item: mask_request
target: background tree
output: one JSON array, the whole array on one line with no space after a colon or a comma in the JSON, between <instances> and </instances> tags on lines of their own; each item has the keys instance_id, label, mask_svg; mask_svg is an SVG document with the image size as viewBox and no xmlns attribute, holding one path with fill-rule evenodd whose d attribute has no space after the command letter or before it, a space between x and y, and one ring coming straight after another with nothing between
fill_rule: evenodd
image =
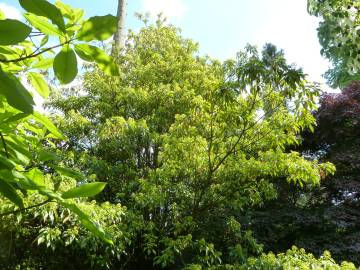
<instances>
[{"instance_id":1,"label":"background tree","mask_svg":"<svg viewBox=\"0 0 360 270\"><path fill-rule=\"evenodd\" d=\"M359 56L360 46L359 32L360 18L360 0L331 0L327 1L315 0L308 0L308 9L309 13L321 18L318 30L319 41L322 47L321 54L330 60L333 66L330 70L324 74L329 84L334 88L338 87L343 88L353 81L360 81L360 60Z\"/></svg>"},{"instance_id":2,"label":"background tree","mask_svg":"<svg viewBox=\"0 0 360 270\"><path fill-rule=\"evenodd\" d=\"M145 27L138 34L130 33L123 53L118 60L121 75L119 80L107 77L99 70L90 70L85 74L81 95L76 95L76 89L65 89L61 92L54 93L48 106L56 111L61 111L65 117L57 117L60 128L71 139L65 150L74 152L77 167L90 174L95 174L108 184L106 191L98 199L121 203L129 208L123 221L131 230L123 233L132 236L126 249L128 268L181 268L194 263L208 267L226 262L239 264L245 262L248 256L258 254L261 250L249 231L242 230L239 222L249 209L275 197L276 193L269 179L277 176L294 183L313 185L318 185L321 174L332 170L330 165L307 161L297 153L284 151L286 147L298 142L298 134L303 128L311 126L314 119L311 113L318 91L317 87L308 82L301 70L287 64L282 54L274 46L268 45L261 56L254 47L249 46L239 54L236 60L223 63L198 56L196 44L180 36L177 28L165 25L160 17L156 24Z\"/></svg>"}]
</instances>

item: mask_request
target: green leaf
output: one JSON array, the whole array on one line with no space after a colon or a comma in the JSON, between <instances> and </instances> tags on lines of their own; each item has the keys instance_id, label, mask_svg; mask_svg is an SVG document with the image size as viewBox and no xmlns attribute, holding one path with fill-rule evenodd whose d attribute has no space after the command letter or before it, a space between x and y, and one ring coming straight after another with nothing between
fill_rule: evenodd
<instances>
[{"instance_id":1,"label":"green leaf","mask_svg":"<svg viewBox=\"0 0 360 270\"><path fill-rule=\"evenodd\" d=\"M40 162L44 162L52 160L55 161L59 161L60 159L56 154L48 150L43 149L39 151L38 155L38 159Z\"/></svg>"},{"instance_id":2,"label":"green leaf","mask_svg":"<svg viewBox=\"0 0 360 270\"><path fill-rule=\"evenodd\" d=\"M17 109L26 113L33 113L33 107L35 104L31 95L20 82L15 76L0 71L0 94L4 95L10 105Z\"/></svg>"},{"instance_id":3,"label":"green leaf","mask_svg":"<svg viewBox=\"0 0 360 270\"><path fill-rule=\"evenodd\" d=\"M30 72L28 74L28 78L35 89L43 98L47 98L49 95L50 90L42 74L38 73Z\"/></svg>"},{"instance_id":4,"label":"green leaf","mask_svg":"<svg viewBox=\"0 0 360 270\"><path fill-rule=\"evenodd\" d=\"M97 195L99 193L105 188L106 184L107 183L99 182L94 182L92 183L84 184L78 187L73 188L67 191L62 194L62 198L67 199L72 198L85 197L89 197Z\"/></svg>"},{"instance_id":5,"label":"green leaf","mask_svg":"<svg viewBox=\"0 0 360 270\"><path fill-rule=\"evenodd\" d=\"M86 61L91 62L95 61L98 65L101 70L106 74L112 76L118 76L119 74L118 66L114 63L113 59L102 50L99 48L91 45L85 44L76 44L74 47L76 52L79 57Z\"/></svg>"},{"instance_id":6,"label":"green leaf","mask_svg":"<svg viewBox=\"0 0 360 270\"><path fill-rule=\"evenodd\" d=\"M35 120L36 120L42 124L43 124L46 129L50 132L58 139L65 139L65 136L62 134L60 132L57 128L51 121L50 119L49 119L45 116L37 112L34 112L33 116Z\"/></svg>"},{"instance_id":7,"label":"green leaf","mask_svg":"<svg viewBox=\"0 0 360 270\"><path fill-rule=\"evenodd\" d=\"M48 21L46 18L29 13L25 13L24 15L25 17L29 22L32 25L37 29L43 33L47 35L60 36L64 35L63 34L59 29L50 23Z\"/></svg>"},{"instance_id":8,"label":"green leaf","mask_svg":"<svg viewBox=\"0 0 360 270\"><path fill-rule=\"evenodd\" d=\"M47 43L49 40L49 36L47 35L45 35L42 39L40 43L40 47L43 47L46 43L47 45Z\"/></svg>"},{"instance_id":9,"label":"green leaf","mask_svg":"<svg viewBox=\"0 0 360 270\"><path fill-rule=\"evenodd\" d=\"M11 169L15 168L16 164L12 161L2 156L0 156L0 170L6 169L7 170L13 170Z\"/></svg>"},{"instance_id":10,"label":"green leaf","mask_svg":"<svg viewBox=\"0 0 360 270\"><path fill-rule=\"evenodd\" d=\"M60 202L60 204L67 208L77 215L79 219L83 226L87 229L93 234L101 239L105 242L109 244L113 245L113 241L108 237L103 229L92 221L88 215L87 215L82 211L74 204L67 203L63 202Z\"/></svg>"},{"instance_id":11,"label":"green leaf","mask_svg":"<svg viewBox=\"0 0 360 270\"><path fill-rule=\"evenodd\" d=\"M109 15L105 15L107 16L95 16L90 18L82 24L82 26L79 32L77 33L76 38L79 40L85 41L100 40L105 40L112 36L116 31L117 29L117 19L115 16Z\"/></svg>"},{"instance_id":12,"label":"green leaf","mask_svg":"<svg viewBox=\"0 0 360 270\"><path fill-rule=\"evenodd\" d=\"M56 56L54 60L54 71L55 75L63 85L69 83L74 80L78 72L77 65L77 61L75 53L69 46L65 46Z\"/></svg>"},{"instance_id":13,"label":"green leaf","mask_svg":"<svg viewBox=\"0 0 360 270\"><path fill-rule=\"evenodd\" d=\"M57 25L58 26L60 30L65 31L65 26L64 19L62 15L60 10L54 5L45 0L19 0L21 6L27 11L32 13L36 15L45 17L51 20L53 24Z\"/></svg>"},{"instance_id":14,"label":"green leaf","mask_svg":"<svg viewBox=\"0 0 360 270\"><path fill-rule=\"evenodd\" d=\"M79 180L83 180L85 177L79 172L75 170L68 168L57 166L52 166L60 175L70 177Z\"/></svg>"},{"instance_id":15,"label":"green leaf","mask_svg":"<svg viewBox=\"0 0 360 270\"><path fill-rule=\"evenodd\" d=\"M44 69L46 70L53 66L54 59L52 58L47 58L39 60L39 62L38 62L33 65L32 64L32 68L40 69Z\"/></svg>"},{"instance_id":16,"label":"green leaf","mask_svg":"<svg viewBox=\"0 0 360 270\"><path fill-rule=\"evenodd\" d=\"M45 187L44 178L43 180L44 176L43 173L39 169L35 168L33 169L32 169L28 172L25 175L32 181L28 182L31 183L37 187L36 189L40 187Z\"/></svg>"},{"instance_id":17,"label":"green leaf","mask_svg":"<svg viewBox=\"0 0 360 270\"><path fill-rule=\"evenodd\" d=\"M10 19L6 19L4 20L0 20L0 45L14 45L19 43L23 41L28 37L31 32L31 28L25 24L17 20Z\"/></svg>"},{"instance_id":18,"label":"green leaf","mask_svg":"<svg viewBox=\"0 0 360 270\"><path fill-rule=\"evenodd\" d=\"M21 197L17 194L16 189L3 179L0 179L0 192L3 196L7 198L16 205L21 208L24 208L24 205Z\"/></svg>"}]
</instances>

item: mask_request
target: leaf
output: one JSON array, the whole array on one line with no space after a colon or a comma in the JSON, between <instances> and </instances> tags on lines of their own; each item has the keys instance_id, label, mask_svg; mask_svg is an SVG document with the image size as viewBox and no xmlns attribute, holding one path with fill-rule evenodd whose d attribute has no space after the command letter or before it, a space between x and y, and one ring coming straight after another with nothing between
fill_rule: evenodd
<instances>
[{"instance_id":1,"label":"leaf","mask_svg":"<svg viewBox=\"0 0 360 270\"><path fill-rule=\"evenodd\" d=\"M38 189L40 187L45 187L44 178L43 172L36 168L33 168L35 169L31 169L28 173L27 171L26 176L32 181L29 183L33 183L37 188L35 189Z\"/></svg>"},{"instance_id":2,"label":"leaf","mask_svg":"<svg viewBox=\"0 0 360 270\"><path fill-rule=\"evenodd\" d=\"M99 48L91 45L85 44L76 44L74 47L76 52L79 57L86 61L91 62L95 61L98 65L101 70L106 74L112 76L118 76L119 74L118 66L114 63L113 59L102 50Z\"/></svg>"},{"instance_id":3,"label":"leaf","mask_svg":"<svg viewBox=\"0 0 360 270\"><path fill-rule=\"evenodd\" d=\"M94 182L92 183L84 184L78 187L73 188L67 191L62 194L62 198L67 199L71 198L86 197L91 197L96 195L102 191L105 188L106 184L107 183L99 182Z\"/></svg>"},{"instance_id":4,"label":"leaf","mask_svg":"<svg viewBox=\"0 0 360 270\"><path fill-rule=\"evenodd\" d=\"M109 15L105 15L107 16L95 16L90 18L82 24L82 26L79 32L77 33L76 38L79 40L85 41L100 40L105 40L112 36L116 31L117 29L117 19L115 16Z\"/></svg>"},{"instance_id":5,"label":"leaf","mask_svg":"<svg viewBox=\"0 0 360 270\"><path fill-rule=\"evenodd\" d=\"M16 164L12 161L2 156L0 156L0 170L4 170L2 169L9 170L13 170L11 169L15 168Z\"/></svg>"},{"instance_id":6,"label":"leaf","mask_svg":"<svg viewBox=\"0 0 360 270\"><path fill-rule=\"evenodd\" d=\"M62 84L66 84L69 83L74 80L78 72L77 65L77 61L75 53L69 46L65 46L56 56L54 60L54 66L53 64L55 76L57 77Z\"/></svg>"},{"instance_id":7,"label":"leaf","mask_svg":"<svg viewBox=\"0 0 360 270\"><path fill-rule=\"evenodd\" d=\"M0 45L15 45L23 41L28 37L31 32L31 28L25 24L17 20L10 19L6 19L4 20L0 20Z\"/></svg>"},{"instance_id":8,"label":"leaf","mask_svg":"<svg viewBox=\"0 0 360 270\"><path fill-rule=\"evenodd\" d=\"M101 239L105 242L109 244L113 245L113 241L108 237L103 229L92 221L89 217L74 204L67 203L63 202L60 202L60 204L69 209L78 216L79 219L83 226L87 229L93 234Z\"/></svg>"},{"instance_id":9,"label":"leaf","mask_svg":"<svg viewBox=\"0 0 360 270\"><path fill-rule=\"evenodd\" d=\"M60 10L54 5L45 0L19 0L21 6L27 11L32 13L36 15L45 17L51 20L53 24L57 25L58 26L60 30L65 31L65 26L64 19L62 15Z\"/></svg>"},{"instance_id":10,"label":"leaf","mask_svg":"<svg viewBox=\"0 0 360 270\"><path fill-rule=\"evenodd\" d=\"M45 35L42 39L40 43L40 47L43 47L46 43L47 45L47 43L49 40L49 36L47 35Z\"/></svg>"},{"instance_id":11,"label":"leaf","mask_svg":"<svg viewBox=\"0 0 360 270\"><path fill-rule=\"evenodd\" d=\"M52 160L55 161L59 161L60 159L56 154L50 151L43 149L39 151L38 155L38 159L40 162L44 162Z\"/></svg>"},{"instance_id":12,"label":"leaf","mask_svg":"<svg viewBox=\"0 0 360 270\"><path fill-rule=\"evenodd\" d=\"M36 63L31 67L33 68L40 69L44 69L46 70L50 68L51 67L52 67L54 60L53 58L47 58L43 59L39 60L40 61Z\"/></svg>"},{"instance_id":13,"label":"leaf","mask_svg":"<svg viewBox=\"0 0 360 270\"><path fill-rule=\"evenodd\" d=\"M29 13L25 13L24 15L25 17L29 22L32 25L37 29L46 35L61 36L64 34L57 28L54 25L50 24L46 18Z\"/></svg>"},{"instance_id":14,"label":"leaf","mask_svg":"<svg viewBox=\"0 0 360 270\"><path fill-rule=\"evenodd\" d=\"M68 168L57 166L52 166L60 175L70 177L79 180L83 180L85 177L79 172L75 170Z\"/></svg>"},{"instance_id":15,"label":"leaf","mask_svg":"<svg viewBox=\"0 0 360 270\"><path fill-rule=\"evenodd\" d=\"M35 104L31 95L20 82L16 77L10 74L0 71L0 93L6 97L8 103L15 108L25 113L33 113L33 107Z\"/></svg>"},{"instance_id":16,"label":"leaf","mask_svg":"<svg viewBox=\"0 0 360 270\"><path fill-rule=\"evenodd\" d=\"M49 119L45 116L37 112L34 112L33 116L35 120L44 125L45 128L50 132L58 139L65 139L65 137L57 128L51 121L50 119Z\"/></svg>"},{"instance_id":17,"label":"leaf","mask_svg":"<svg viewBox=\"0 0 360 270\"><path fill-rule=\"evenodd\" d=\"M3 196L7 198L16 205L21 208L24 208L24 205L21 197L17 194L16 189L3 179L0 179L0 192Z\"/></svg>"},{"instance_id":18,"label":"leaf","mask_svg":"<svg viewBox=\"0 0 360 270\"><path fill-rule=\"evenodd\" d=\"M35 89L42 97L46 99L49 95L50 90L42 74L38 73L30 72L28 73L28 77L31 83Z\"/></svg>"}]
</instances>

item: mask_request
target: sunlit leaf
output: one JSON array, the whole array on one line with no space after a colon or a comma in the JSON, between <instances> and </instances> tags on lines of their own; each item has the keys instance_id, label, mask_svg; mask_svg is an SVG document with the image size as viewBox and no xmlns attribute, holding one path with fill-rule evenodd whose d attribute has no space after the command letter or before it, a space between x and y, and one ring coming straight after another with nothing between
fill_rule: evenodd
<instances>
[{"instance_id":1,"label":"sunlit leaf","mask_svg":"<svg viewBox=\"0 0 360 270\"><path fill-rule=\"evenodd\" d=\"M42 124L43 124L46 129L59 139L65 139L65 138L51 121L50 119L49 119L45 116L37 112L36 111L33 115L36 120Z\"/></svg>"},{"instance_id":2,"label":"sunlit leaf","mask_svg":"<svg viewBox=\"0 0 360 270\"><path fill-rule=\"evenodd\" d=\"M25 13L24 15L27 20L28 20L30 24L43 33L47 35L58 36L64 35L63 34L57 27L50 23L49 22L46 18L39 16L37 16L31 13Z\"/></svg>"},{"instance_id":3,"label":"sunlit leaf","mask_svg":"<svg viewBox=\"0 0 360 270\"><path fill-rule=\"evenodd\" d=\"M116 31L117 29L117 19L115 16L109 15L105 15L107 16L95 16L90 18L82 24L82 26L79 32L77 33L76 38L79 40L85 41L100 40L105 40L112 36Z\"/></svg>"},{"instance_id":4,"label":"sunlit leaf","mask_svg":"<svg viewBox=\"0 0 360 270\"><path fill-rule=\"evenodd\" d=\"M35 89L43 98L47 98L49 95L50 90L49 89L48 85L45 80L42 74L33 72L29 72L28 75L28 77L31 83Z\"/></svg>"},{"instance_id":5,"label":"sunlit leaf","mask_svg":"<svg viewBox=\"0 0 360 270\"><path fill-rule=\"evenodd\" d=\"M78 187L73 188L63 193L62 196L64 199L82 197L89 197L97 195L99 193L105 188L106 184L107 183L99 182L92 182L94 183L90 183L84 184Z\"/></svg>"},{"instance_id":6,"label":"sunlit leaf","mask_svg":"<svg viewBox=\"0 0 360 270\"><path fill-rule=\"evenodd\" d=\"M112 58L99 48L91 45L85 44L76 44L75 46L75 50L78 56L84 60L87 61L91 62L95 61L98 65L99 67L105 74L113 76L118 76L119 74L118 66L114 63Z\"/></svg>"},{"instance_id":7,"label":"sunlit leaf","mask_svg":"<svg viewBox=\"0 0 360 270\"><path fill-rule=\"evenodd\" d=\"M52 21L52 23L58 26L60 30L65 31L65 26L64 19L59 9L54 5L45 0L19 0L20 5L27 11L32 13L36 15L46 17Z\"/></svg>"}]
</instances>

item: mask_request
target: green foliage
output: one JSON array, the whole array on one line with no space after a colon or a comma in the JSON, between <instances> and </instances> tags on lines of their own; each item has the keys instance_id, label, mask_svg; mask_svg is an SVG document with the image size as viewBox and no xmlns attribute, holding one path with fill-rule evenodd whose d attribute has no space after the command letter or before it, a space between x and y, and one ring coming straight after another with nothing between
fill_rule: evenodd
<instances>
[{"instance_id":1,"label":"green foliage","mask_svg":"<svg viewBox=\"0 0 360 270\"><path fill-rule=\"evenodd\" d=\"M319 40L322 47L321 53L332 62L333 66L325 75L330 85L335 88L339 87L343 88L353 81L360 79L360 60L359 56L360 44L359 40L360 10L360 0L331 0L327 1L313 0L308 0L308 9L309 13L322 19L319 26L318 31Z\"/></svg>"},{"instance_id":2,"label":"green foliage","mask_svg":"<svg viewBox=\"0 0 360 270\"><path fill-rule=\"evenodd\" d=\"M15 20L8 20L3 15L0 24L0 54L0 105L1 115L0 134L1 138L0 165L0 199L3 203L5 197L10 203L11 211L0 211L0 219L15 215L46 204L55 202L73 211L85 228L89 229L92 233L108 243L112 243L108 235L92 220L90 216L81 210L71 198L92 196L100 192L104 187L106 183L88 183L80 187L60 192L57 184L50 189L45 183L45 179L51 179L55 182L70 178L79 179L85 182L90 181L73 169L68 169L56 152L59 145L66 143L66 138L46 116L34 111L34 100L31 92L26 89L22 82L22 78L27 78L38 93L45 98L49 95L49 88L43 76L45 70L54 65L55 76L63 83L70 83L77 74L77 64L75 52L72 48L76 43L76 35L81 26L83 12L58 2L54 5L44 0L26 1L20 0L20 4L28 13L24 14L28 24ZM115 32L109 28L107 22L102 22L100 26L95 19L93 29L88 29L88 34L99 35L103 30L107 35ZM56 36L59 40L59 44L45 48L50 36ZM27 197L35 195L44 200L35 204ZM34 41L33 36L42 36L42 40ZM107 20L116 19L108 14ZM33 28L37 29L41 32L32 32ZM58 48L60 52L54 58ZM107 58L107 62L111 64L111 59ZM105 64L101 58L100 64Z\"/></svg>"},{"instance_id":3,"label":"green foliage","mask_svg":"<svg viewBox=\"0 0 360 270\"><path fill-rule=\"evenodd\" d=\"M256 48L248 46L235 59L223 63L209 58L198 57L197 44L180 36L178 29L166 25L159 19L156 24L145 27L137 34L130 32L122 54L117 57L121 79L106 76L103 70L90 67L84 75L80 96L75 88L67 88L53 94L47 106L62 112L64 116L56 118L60 127L70 140L71 148L64 149L64 153L73 156L73 165L90 174L96 174L99 180L108 183L105 191L98 196L98 200L117 202L127 205L127 214L118 230L128 237L127 244L122 246L126 259L121 255L116 259L108 261L113 268L120 267L152 269L156 268L181 269L193 263L205 268L227 264L242 265L250 256L260 254L263 248L254 238L251 232L241 226L241 220L251 208L261 205L278 195L271 179L281 178L298 185L317 186L322 175L333 172L333 165L305 160L299 153L288 151L290 146L299 143L299 131L313 126L314 120L312 113L319 89L308 81L301 70L286 63L283 52L268 44L260 54ZM76 45L74 50L85 60L92 60L96 52L89 46Z\"/></svg>"}]
</instances>

